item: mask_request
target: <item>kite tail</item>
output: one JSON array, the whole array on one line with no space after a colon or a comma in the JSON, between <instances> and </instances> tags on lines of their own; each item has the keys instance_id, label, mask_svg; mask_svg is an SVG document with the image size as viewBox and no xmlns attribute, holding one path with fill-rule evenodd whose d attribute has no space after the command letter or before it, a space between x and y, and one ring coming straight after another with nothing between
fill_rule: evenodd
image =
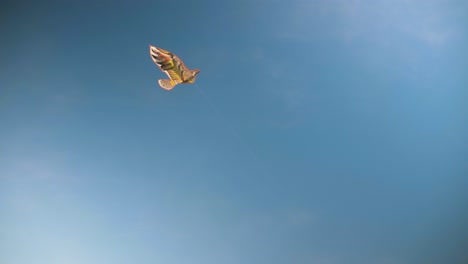
<instances>
[{"instance_id":1,"label":"kite tail","mask_svg":"<svg viewBox=\"0 0 468 264\"><path fill-rule=\"evenodd\" d=\"M162 88L166 90L168 90L168 91L173 89L175 85L175 82L171 80L167 79L161 79L159 80L158 81L158 82L161 87Z\"/></svg>"}]
</instances>

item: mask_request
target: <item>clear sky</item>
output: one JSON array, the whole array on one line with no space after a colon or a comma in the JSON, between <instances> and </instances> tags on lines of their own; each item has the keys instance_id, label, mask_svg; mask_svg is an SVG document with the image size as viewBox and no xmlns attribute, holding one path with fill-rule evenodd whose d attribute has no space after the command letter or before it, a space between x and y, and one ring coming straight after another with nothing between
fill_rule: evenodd
<instances>
[{"instance_id":1,"label":"clear sky","mask_svg":"<svg viewBox=\"0 0 468 264\"><path fill-rule=\"evenodd\" d=\"M55 1L3 3L0 9L0 124L0 264L13 264L397 264L468 263L468 120L468 91L468 2L449 0L291 0L286 1L246 0L226 1L202 0L196 1ZM195 85L179 85L170 93L158 87L157 79L166 78L149 57L148 44L170 50L183 59L188 67L201 69Z\"/></svg>"}]
</instances>

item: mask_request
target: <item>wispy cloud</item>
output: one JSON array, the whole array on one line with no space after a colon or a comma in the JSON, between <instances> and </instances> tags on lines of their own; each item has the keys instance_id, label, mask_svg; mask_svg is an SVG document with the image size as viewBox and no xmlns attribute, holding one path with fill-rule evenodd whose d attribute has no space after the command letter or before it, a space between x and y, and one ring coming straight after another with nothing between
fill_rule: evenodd
<instances>
[{"instance_id":1,"label":"wispy cloud","mask_svg":"<svg viewBox=\"0 0 468 264\"><path fill-rule=\"evenodd\" d=\"M48 153L41 153L36 156L22 157L15 156L8 160L8 166L4 167L3 172L3 178L13 180L56 180L64 177L67 175L64 172L64 163L62 159L59 154Z\"/></svg>"},{"instance_id":2,"label":"wispy cloud","mask_svg":"<svg viewBox=\"0 0 468 264\"><path fill-rule=\"evenodd\" d=\"M296 0L292 4L284 27L278 33L280 37L304 40L313 39L316 33L314 29L321 30L325 24L330 34L338 36L345 40L366 39L386 41L399 37L413 38L427 45L440 46L458 37L462 32L458 25L453 22L452 18L457 15L457 8L446 1L438 0L421 1L417 0L402 0L388 1L378 0L374 1L366 0L338 0L316 1Z\"/></svg>"}]
</instances>

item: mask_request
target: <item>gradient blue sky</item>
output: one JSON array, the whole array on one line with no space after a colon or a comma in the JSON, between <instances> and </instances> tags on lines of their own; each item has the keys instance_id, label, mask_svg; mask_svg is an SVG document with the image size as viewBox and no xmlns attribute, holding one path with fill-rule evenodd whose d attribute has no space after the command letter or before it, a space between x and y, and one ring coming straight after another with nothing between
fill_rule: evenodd
<instances>
[{"instance_id":1,"label":"gradient blue sky","mask_svg":"<svg viewBox=\"0 0 468 264\"><path fill-rule=\"evenodd\" d=\"M389 264L466 263L468 242L468 103L467 1L448 0L359 0L223 1L74 1L31 3L10 1L1 5L0 121L0 264L186 264L297 264ZM169 92L158 87L157 80L165 77L149 58L148 43L178 54L190 68L201 68L196 85L182 85Z\"/></svg>"}]
</instances>

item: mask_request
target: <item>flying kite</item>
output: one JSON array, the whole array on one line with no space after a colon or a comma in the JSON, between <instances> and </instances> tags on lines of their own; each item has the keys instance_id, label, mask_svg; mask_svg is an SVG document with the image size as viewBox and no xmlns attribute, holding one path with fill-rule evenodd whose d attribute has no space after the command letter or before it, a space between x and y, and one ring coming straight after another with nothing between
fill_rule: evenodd
<instances>
[{"instance_id":1,"label":"flying kite","mask_svg":"<svg viewBox=\"0 0 468 264\"><path fill-rule=\"evenodd\" d=\"M169 91L173 89L177 84L189 84L194 83L196 79L196 75L201 71L197 69L191 71L179 57L172 53L164 49L149 45L150 50L150 54L153 61L162 71L168 75L169 79L162 79L158 80L159 85L164 89Z\"/></svg>"}]
</instances>

